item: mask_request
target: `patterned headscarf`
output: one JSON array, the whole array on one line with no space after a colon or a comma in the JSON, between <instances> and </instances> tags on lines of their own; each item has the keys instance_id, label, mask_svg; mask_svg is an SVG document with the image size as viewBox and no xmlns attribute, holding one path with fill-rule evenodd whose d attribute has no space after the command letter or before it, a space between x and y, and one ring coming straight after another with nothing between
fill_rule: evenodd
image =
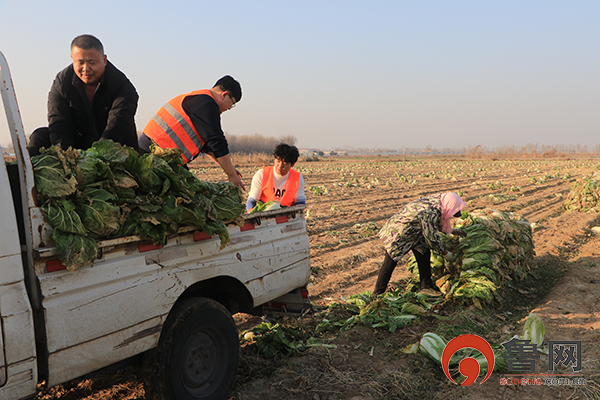
<instances>
[{"instance_id":1,"label":"patterned headscarf","mask_svg":"<svg viewBox=\"0 0 600 400\"><path fill-rule=\"evenodd\" d=\"M451 192L441 194L442 225L442 231L449 234L452 233L453 225L452 227L451 219L455 213L462 210L467 204L455 193Z\"/></svg>"}]
</instances>

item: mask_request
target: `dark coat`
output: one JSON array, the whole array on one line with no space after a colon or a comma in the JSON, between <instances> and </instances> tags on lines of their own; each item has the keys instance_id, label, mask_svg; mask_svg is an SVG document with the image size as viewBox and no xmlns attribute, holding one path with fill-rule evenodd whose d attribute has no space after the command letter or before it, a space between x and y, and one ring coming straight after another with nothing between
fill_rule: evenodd
<instances>
[{"instance_id":1,"label":"dark coat","mask_svg":"<svg viewBox=\"0 0 600 400\"><path fill-rule=\"evenodd\" d=\"M50 140L54 144L60 144L62 148L66 149L70 146L79 149L88 149L96 140L111 139L116 142L138 149L137 135L134 117L137 107L139 97L135 88L128 78L111 63L107 62L104 73L95 92L92 104L88 101L82 82L75 73L72 64L57 74L48 97L48 116Z\"/></svg>"}]
</instances>

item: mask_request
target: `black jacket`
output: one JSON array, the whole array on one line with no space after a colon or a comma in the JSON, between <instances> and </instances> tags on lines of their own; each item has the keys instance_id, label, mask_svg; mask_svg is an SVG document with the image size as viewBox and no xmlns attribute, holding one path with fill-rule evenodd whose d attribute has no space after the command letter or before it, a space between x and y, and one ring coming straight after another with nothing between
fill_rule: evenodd
<instances>
[{"instance_id":1,"label":"black jacket","mask_svg":"<svg viewBox=\"0 0 600 400\"><path fill-rule=\"evenodd\" d=\"M116 142L138 149L137 133L134 119L139 97L135 88L128 78L111 63L107 62L104 73L96 89L92 103L88 102L82 82L74 72L72 64L57 74L48 97L48 118L51 144L61 144L62 149L66 149L70 146L79 149L87 149L96 141L104 139L111 139Z\"/></svg>"}]
</instances>

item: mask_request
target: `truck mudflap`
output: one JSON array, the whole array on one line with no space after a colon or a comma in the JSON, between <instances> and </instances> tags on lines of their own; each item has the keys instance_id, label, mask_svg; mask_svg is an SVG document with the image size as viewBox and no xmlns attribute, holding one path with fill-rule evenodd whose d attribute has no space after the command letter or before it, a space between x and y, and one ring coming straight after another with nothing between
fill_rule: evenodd
<instances>
[{"instance_id":1,"label":"truck mudflap","mask_svg":"<svg viewBox=\"0 0 600 400\"><path fill-rule=\"evenodd\" d=\"M270 301L264 304L263 307L265 314L278 315L297 316L304 315L313 310L309 297L307 286L304 286L299 288L295 289L288 293Z\"/></svg>"}]
</instances>

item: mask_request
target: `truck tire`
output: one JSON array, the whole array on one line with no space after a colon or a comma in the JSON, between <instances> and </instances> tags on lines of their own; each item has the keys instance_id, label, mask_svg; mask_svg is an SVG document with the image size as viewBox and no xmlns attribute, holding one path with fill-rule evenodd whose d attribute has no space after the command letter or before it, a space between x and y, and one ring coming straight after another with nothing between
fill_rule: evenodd
<instances>
[{"instance_id":1,"label":"truck tire","mask_svg":"<svg viewBox=\"0 0 600 400\"><path fill-rule=\"evenodd\" d=\"M190 298L182 301L171 313L167 319L157 347L151 357L151 364L146 366L147 373L145 381L147 399L187 400L218 400L225 399L233 384L237 371L239 359L239 341L237 328L229 311L219 303L213 300L204 298Z\"/></svg>"}]
</instances>

